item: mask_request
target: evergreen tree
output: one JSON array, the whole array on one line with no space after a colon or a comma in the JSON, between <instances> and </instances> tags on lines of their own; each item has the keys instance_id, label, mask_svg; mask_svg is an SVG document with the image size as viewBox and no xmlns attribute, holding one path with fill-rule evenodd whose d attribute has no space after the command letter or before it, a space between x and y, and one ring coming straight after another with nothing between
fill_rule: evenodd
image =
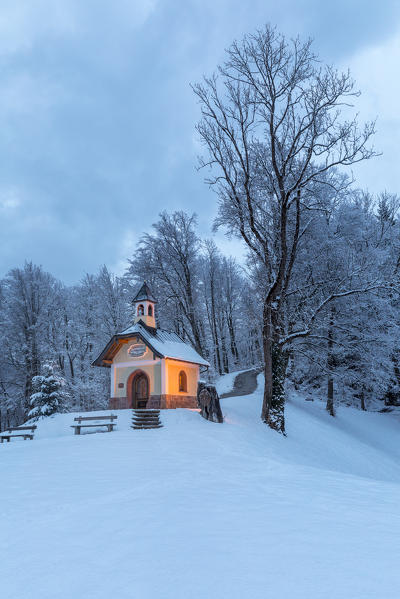
<instances>
[{"instance_id":1,"label":"evergreen tree","mask_svg":"<svg viewBox=\"0 0 400 599\"><path fill-rule=\"evenodd\" d=\"M32 386L33 392L30 398L31 409L28 415L31 418L39 419L42 416L49 416L55 413L63 411L65 396L63 389L63 379L59 376L54 374L52 366L47 364L45 367L45 374L33 377L32 382Z\"/></svg>"}]
</instances>

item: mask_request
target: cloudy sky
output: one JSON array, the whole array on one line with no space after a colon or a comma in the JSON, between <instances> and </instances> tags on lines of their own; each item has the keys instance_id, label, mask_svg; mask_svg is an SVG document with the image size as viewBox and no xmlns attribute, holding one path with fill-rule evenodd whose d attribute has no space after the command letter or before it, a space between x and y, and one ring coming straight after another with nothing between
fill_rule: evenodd
<instances>
[{"instance_id":1,"label":"cloudy sky","mask_svg":"<svg viewBox=\"0 0 400 599\"><path fill-rule=\"evenodd\" d=\"M358 183L374 192L384 190L400 192L398 148L400 140L400 1L388 0L378 3L367 0L337 0L325 3L318 0L108 0L1 0L0 9L0 276L27 259L39 264L67 283L75 283L87 272L95 272L102 263L117 272L123 272L126 258L132 254L140 234L149 229L161 210L185 209L198 212L202 235L209 236L217 201L195 169L198 147L194 127L200 111L188 84L213 71L230 42L270 21L287 35L313 36L316 50L325 61L350 69L363 93L358 106L362 118L379 117L375 145L384 155L357 169ZM220 233L218 243L226 251L232 249Z\"/></svg>"}]
</instances>

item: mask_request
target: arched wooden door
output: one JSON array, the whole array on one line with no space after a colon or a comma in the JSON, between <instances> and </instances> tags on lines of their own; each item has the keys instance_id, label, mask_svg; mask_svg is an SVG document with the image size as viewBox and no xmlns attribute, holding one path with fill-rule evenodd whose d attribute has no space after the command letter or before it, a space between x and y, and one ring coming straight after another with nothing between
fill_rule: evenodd
<instances>
[{"instance_id":1,"label":"arched wooden door","mask_svg":"<svg viewBox=\"0 0 400 599\"><path fill-rule=\"evenodd\" d=\"M132 387L133 406L135 409L146 408L147 403L149 398L149 384L147 376L143 373L142 373L133 378L132 384L133 388Z\"/></svg>"}]
</instances>

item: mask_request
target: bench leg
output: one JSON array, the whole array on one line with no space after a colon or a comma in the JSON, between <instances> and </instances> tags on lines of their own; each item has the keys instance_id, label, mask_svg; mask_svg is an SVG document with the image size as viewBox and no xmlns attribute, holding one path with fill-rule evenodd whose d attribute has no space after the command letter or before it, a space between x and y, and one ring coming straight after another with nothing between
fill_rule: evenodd
<instances>
[{"instance_id":1,"label":"bench leg","mask_svg":"<svg viewBox=\"0 0 400 599\"><path fill-rule=\"evenodd\" d=\"M77 426L75 428L75 435L80 435L80 431L81 427Z\"/></svg>"}]
</instances>

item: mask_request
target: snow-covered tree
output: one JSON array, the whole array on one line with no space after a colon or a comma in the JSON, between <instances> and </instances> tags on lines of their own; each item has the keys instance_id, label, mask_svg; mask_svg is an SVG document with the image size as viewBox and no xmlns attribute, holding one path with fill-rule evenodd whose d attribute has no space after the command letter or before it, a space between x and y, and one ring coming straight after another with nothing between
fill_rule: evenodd
<instances>
[{"instance_id":1,"label":"snow-covered tree","mask_svg":"<svg viewBox=\"0 0 400 599\"><path fill-rule=\"evenodd\" d=\"M303 329L304 335L293 342L291 377L296 385L304 384L314 391L320 390L327 401L327 409L333 416L336 395L345 403L354 403L363 408L383 399L387 386L393 387L393 366L398 328L394 303L398 297L394 273L396 261L393 251L393 231L387 230L384 237L375 199L357 190L346 192L346 197L338 203L326 204L326 211L316 214L299 251L299 266L302 270L295 269L286 309L290 322L288 331Z\"/></svg>"},{"instance_id":2,"label":"snow-covered tree","mask_svg":"<svg viewBox=\"0 0 400 599\"><path fill-rule=\"evenodd\" d=\"M341 180L334 175L338 166L347 166L371 157L375 153L366 145L374 130L373 122L358 128L356 115L348 120L349 110L341 114L343 105L348 106L357 94L349 73L339 73L330 66L324 67L312 51L310 41L287 40L272 27L268 26L253 35L245 36L242 42L234 42L227 52L226 60L215 74L193 88L201 104L202 118L197 128L207 154L200 164L210 172L207 182L216 190L219 200L219 214L217 223L244 241L261 278L258 288L263 313L262 328L265 381L264 398L261 417L271 428L284 433L284 396L282 392L288 355L288 340L283 334L286 322L285 299L290 287L299 249L314 210L320 209L321 183L331 189Z\"/></svg>"},{"instance_id":3,"label":"snow-covered tree","mask_svg":"<svg viewBox=\"0 0 400 599\"><path fill-rule=\"evenodd\" d=\"M146 243L140 245L125 277L116 277L103 266L97 274L87 276L75 286L67 287L37 266L30 264L12 270L0 283L0 326L2 349L0 356L0 429L22 423L37 405L30 405L31 395L43 392L30 386L42 384L43 365L51 362L57 375L65 380L62 390L67 392L58 408L44 398L42 405L49 409L86 410L106 408L109 397L109 375L106 369L92 368L91 363L113 334L126 328L133 320L130 303L138 285L146 278L158 300L157 324L172 329L194 344L194 334L188 315L194 313L203 354L211 362L210 377L246 367L263 366L263 303L265 296L265 268L251 252L243 269L233 258L224 256L211 240L202 240L190 215L173 216L165 213L160 226ZM308 216L299 241L289 283L281 300L279 342L284 351L285 362L273 390L282 399L285 378L299 389L327 400L329 411L333 414L338 403L352 404L365 410L400 403L400 350L398 341L400 326L400 228L397 196L385 192L376 197L352 188L349 181L337 172L331 172L328 186L324 178L308 189ZM176 226L174 250L168 255L167 232ZM180 259L178 238L189 243ZM192 286L189 295L188 280Z\"/></svg>"},{"instance_id":4,"label":"snow-covered tree","mask_svg":"<svg viewBox=\"0 0 400 599\"><path fill-rule=\"evenodd\" d=\"M0 309L1 335L1 342L2 350L0 370L9 395L14 398L17 418L23 418L29 408L32 378L40 373L41 365L45 358L45 333L48 322L48 314L54 312L54 305L60 286L54 277L38 266L27 262L24 267L12 269L2 281L2 299Z\"/></svg>"},{"instance_id":5,"label":"snow-covered tree","mask_svg":"<svg viewBox=\"0 0 400 599\"><path fill-rule=\"evenodd\" d=\"M46 364L43 369L44 374L33 377L32 382L32 388L33 392L30 398L30 404L31 408L28 414L28 418L38 419L42 417L48 416L65 410L66 393L64 389L65 383L62 377L56 374L52 365Z\"/></svg>"},{"instance_id":6,"label":"snow-covered tree","mask_svg":"<svg viewBox=\"0 0 400 599\"><path fill-rule=\"evenodd\" d=\"M139 244L134 258L130 260L130 266L127 274L137 282L142 281L146 278L151 285L154 293L156 293L165 314L169 314L169 323L173 322L176 330L183 338L188 339L191 343L201 354L204 350L203 344L202 315L197 312L198 304L197 299L199 278L198 267L198 260L200 241L195 230L197 218L195 214L188 214L182 211L177 211L170 214L164 211L157 222L153 224L154 233L143 235Z\"/></svg>"},{"instance_id":7,"label":"snow-covered tree","mask_svg":"<svg viewBox=\"0 0 400 599\"><path fill-rule=\"evenodd\" d=\"M209 374L219 374L253 364L259 343L259 311L249 310L255 300L250 292L250 282L233 258L223 256L212 240L201 240L197 232L195 216L180 211L170 214L163 212L154 227L154 233L143 237L138 245L125 276L132 289L132 297L136 286L147 280L158 301L156 316L160 326L171 329L198 349L213 364Z\"/></svg>"}]
</instances>

